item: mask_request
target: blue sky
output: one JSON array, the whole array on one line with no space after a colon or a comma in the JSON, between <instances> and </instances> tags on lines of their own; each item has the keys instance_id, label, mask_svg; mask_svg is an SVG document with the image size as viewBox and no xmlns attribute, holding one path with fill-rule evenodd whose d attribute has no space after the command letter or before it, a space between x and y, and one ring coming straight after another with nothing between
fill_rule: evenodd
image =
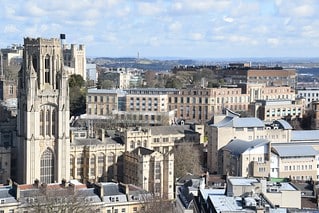
<instances>
[{"instance_id":1,"label":"blue sky","mask_svg":"<svg viewBox=\"0 0 319 213\"><path fill-rule=\"evenodd\" d=\"M59 37L60 32L66 34L66 43L86 44L87 56L126 57L136 57L139 51L140 57L164 57L205 58L280 57L318 57L319 50L319 0L313 0L63 0L1 0L0 15L0 47L2 48L14 43L23 44L23 37Z\"/></svg>"}]
</instances>

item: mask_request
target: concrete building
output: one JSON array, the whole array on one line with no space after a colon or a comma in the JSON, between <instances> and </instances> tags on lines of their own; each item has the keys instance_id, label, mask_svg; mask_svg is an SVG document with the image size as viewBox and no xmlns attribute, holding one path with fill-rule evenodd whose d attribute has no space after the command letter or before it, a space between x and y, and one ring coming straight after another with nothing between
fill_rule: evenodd
<instances>
[{"instance_id":1,"label":"concrete building","mask_svg":"<svg viewBox=\"0 0 319 213\"><path fill-rule=\"evenodd\" d=\"M98 78L97 65L95 64L86 64L86 79L83 80L85 80L92 83L92 85L96 85L97 81L98 83Z\"/></svg>"},{"instance_id":2,"label":"concrete building","mask_svg":"<svg viewBox=\"0 0 319 213\"><path fill-rule=\"evenodd\" d=\"M222 174L227 174L231 176L250 177L269 177L269 164L270 146L270 142L265 139L258 139L251 141L246 141L238 139L234 139L226 145L219 150L219 155L221 159L218 161L222 162Z\"/></svg>"},{"instance_id":3,"label":"concrete building","mask_svg":"<svg viewBox=\"0 0 319 213\"><path fill-rule=\"evenodd\" d=\"M143 147L157 151L163 153L167 153L172 150L175 145L180 142L192 142L198 144L203 143L204 127L203 125L174 125L172 126L154 126L139 128L129 128L123 131L119 134L123 141L126 145L126 151L132 151L138 147Z\"/></svg>"},{"instance_id":4,"label":"concrete building","mask_svg":"<svg viewBox=\"0 0 319 213\"><path fill-rule=\"evenodd\" d=\"M295 69L284 69L280 67L251 67L241 68L231 66L218 72L223 75L227 82L227 83L234 84L248 83L259 84L266 84L266 86L287 86L295 89L296 83L296 78L297 74Z\"/></svg>"},{"instance_id":5,"label":"concrete building","mask_svg":"<svg viewBox=\"0 0 319 213\"><path fill-rule=\"evenodd\" d=\"M311 108L311 103L319 100L319 88L303 88L301 89L297 89L297 97L306 99L305 100L305 106L307 109Z\"/></svg>"},{"instance_id":6,"label":"concrete building","mask_svg":"<svg viewBox=\"0 0 319 213\"><path fill-rule=\"evenodd\" d=\"M69 75L75 74L80 75L82 76L85 81L87 79L86 72L87 72L86 67L86 53L85 46L82 44L79 45L71 44L70 48L67 44L63 45L63 55L64 65L71 68L69 72L70 72Z\"/></svg>"},{"instance_id":7,"label":"concrete building","mask_svg":"<svg viewBox=\"0 0 319 213\"><path fill-rule=\"evenodd\" d=\"M257 100L249 105L249 114L262 120L266 121L270 121L287 118L288 119L302 118L303 114L304 116L305 110L304 99L288 100L280 100L276 99L278 100Z\"/></svg>"},{"instance_id":8,"label":"concrete building","mask_svg":"<svg viewBox=\"0 0 319 213\"><path fill-rule=\"evenodd\" d=\"M37 179L44 183L50 183L64 179L69 179L70 169L70 164L64 162L69 162L70 150L69 123L69 107L68 84L68 73L65 72L61 63L61 43L60 39L24 38L24 49L23 68L20 74L18 101L18 107L17 136L18 161L17 178L19 183L24 183L28 184Z\"/></svg>"},{"instance_id":9,"label":"concrete building","mask_svg":"<svg viewBox=\"0 0 319 213\"><path fill-rule=\"evenodd\" d=\"M174 199L174 154L170 152L163 154L159 152L142 147L139 147L132 151L124 153L124 182L133 184L138 186L150 192L158 197L162 197L165 199Z\"/></svg>"},{"instance_id":10,"label":"concrete building","mask_svg":"<svg viewBox=\"0 0 319 213\"><path fill-rule=\"evenodd\" d=\"M168 125L173 123L175 114L174 111L169 111L167 102L168 98L168 94L179 92L175 89L163 88L141 88L137 89L117 90L93 89L89 89L87 96L87 112L88 116L94 115L103 116L107 116L119 122L123 122L127 124L131 123L137 125L135 124L160 125Z\"/></svg>"},{"instance_id":11,"label":"concrete building","mask_svg":"<svg viewBox=\"0 0 319 213\"><path fill-rule=\"evenodd\" d=\"M270 170L271 168L270 177L281 178L289 178L292 180L302 181L311 180L317 181L319 177L319 171L317 167L319 165L318 154L319 156L319 151L315 150L312 146L308 145L298 145L290 143L285 144L273 144L272 146Z\"/></svg>"},{"instance_id":12,"label":"concrete building","mask_svg":"<svg viewBox=\"0 0 319 213\"><path fill-rule=\"evenodd\" d=\"M129 68L104 68L100 74L99 77L99 81L101 82L104 80L108 80L112 82L113 82L113 87L117 89L126 89L138 87L138 88L141 87L142 83L142 70Z\"/></svg>"},{"instance_id":13,"label":"concrete building","mask_svg":"<svg viewBox=\"0 0 319 213\"><path fill-rule=\"evenodd\" d=\"M224 108L228 108L237 111L244 111L248 109L249 100L249 96L246 94L242 94L241 88L194 88L190 89L181 89L178 93L170 94L168 100L168 104L169 110L176 110L176 117L190 121L195 121L201 123L203 123L210 119L215 114L221 113Z\"/></svg>"},{"instance_id":14,"label":"concrete building","mask_svg":"<svg viewBox=\"0 0 319 213\"><path fill-rule=\"evenodd\" d=\"M231 140L238 139L244 140L251 141L258 139L265 139L269 140L273 143L280 142L286 142L290 141L292 127L289 123L283 120L278 120L267 124L257 118L252 117L242 118L237 114L230 111L226 111L226 116L216 117L214 123L208 127L207 131L208 135L207 154L207 160L208 170L211 172L215 172L220 173L222 170L220 163L218 161L218 151L224 146L228 144Z\"/></svg>"}]
</instances>

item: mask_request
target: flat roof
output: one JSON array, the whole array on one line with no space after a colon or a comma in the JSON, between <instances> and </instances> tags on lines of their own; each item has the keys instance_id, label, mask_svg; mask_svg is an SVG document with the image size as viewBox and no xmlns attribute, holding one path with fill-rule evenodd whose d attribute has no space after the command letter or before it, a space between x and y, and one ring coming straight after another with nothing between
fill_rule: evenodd
<instances>
[{"instance_id":1,"label":"flat roof","mask_svg":"<svg viewBox=\"0 0 319 213\"><path fill-rule=\"evenodd\" d=\"M239 178L233 178L231 177L228 179L232 185L237 186L235 185L240 186L249 186L253 184L254 183L258 183L259 181L255 178L243 178L237 177Z\"/></svg>"}]
</instances>

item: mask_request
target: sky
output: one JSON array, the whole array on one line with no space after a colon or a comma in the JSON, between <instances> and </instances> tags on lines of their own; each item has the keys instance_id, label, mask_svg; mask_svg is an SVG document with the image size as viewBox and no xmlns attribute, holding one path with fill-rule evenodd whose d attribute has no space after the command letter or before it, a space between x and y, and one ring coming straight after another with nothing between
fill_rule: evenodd
<instances>
[{"instance_id":1,"label":"sky","mask_svg":"<svg viewBox=\"0 0 319 213\"><path fill-rule=\"evenodd\" d=\"M135 57L139 54L140 58L161 57L200 58L235 58L268 57L317 57L319 52L319 0L313 0L49 0L0 0L0 48L4 48L13 44L23 44L23 37L29 37L58 38L61 33L66 34L65 43L85 44L87 57Z\"/></svg>"}]
</instances>

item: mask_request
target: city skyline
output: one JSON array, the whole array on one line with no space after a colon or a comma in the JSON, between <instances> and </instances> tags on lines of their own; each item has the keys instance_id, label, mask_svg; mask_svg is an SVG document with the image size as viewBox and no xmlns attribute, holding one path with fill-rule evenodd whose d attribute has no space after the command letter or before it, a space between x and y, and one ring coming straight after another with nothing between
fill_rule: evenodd
<instances>
[{"instance_id":1,"label":"city skyline","mask_svg":"<svg viewBox=\"0 0 319 213\"><path fill-rule=\"evenodd\" d=\"M0 41L1 48L14 44L23 44L23 37L59 37L60 32L66 34L66 43L85 44L88 57L138 57L170 57L193 58L239 58L262 57L316 57L319 44L319 20L316 11L319 7L319 2L314 0L294 1L271 0L273 1L225 0L198 1L184 0L175 1L161 0L156 1L148 0L127 1L121 0L71 1L47 1L33 0L25 1L19 0L14 2L8 1L3 2L0 11L0 26L2 30Z\"/></svg>"}]
</instances>

